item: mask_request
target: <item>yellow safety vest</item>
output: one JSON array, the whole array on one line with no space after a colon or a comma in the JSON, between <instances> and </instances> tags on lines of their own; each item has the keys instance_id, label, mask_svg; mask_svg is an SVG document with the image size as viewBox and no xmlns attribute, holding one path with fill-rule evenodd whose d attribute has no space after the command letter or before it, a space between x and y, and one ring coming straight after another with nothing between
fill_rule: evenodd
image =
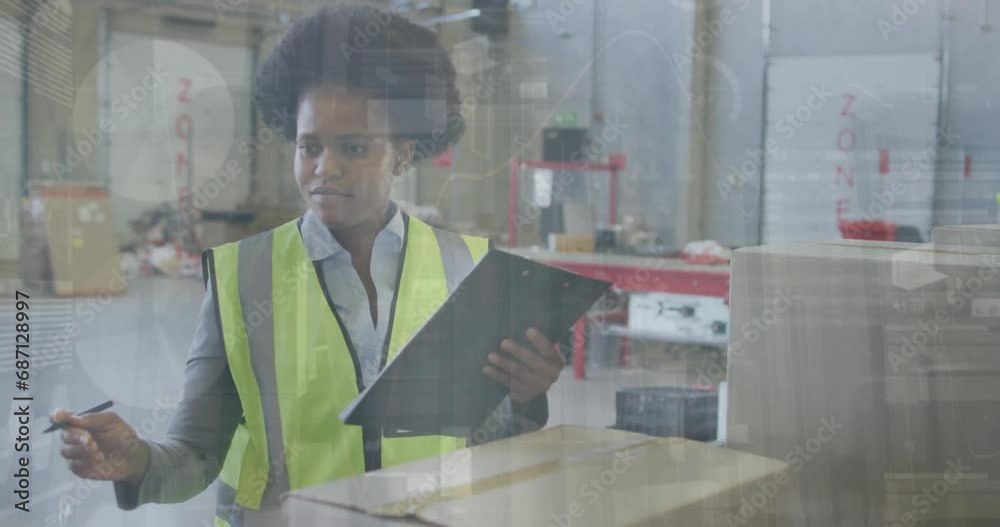
<instances>
[{"instance_id":1,"label":"yellow safety vest","mask_svg":"<svg viewBox=\"0 0 1000 527\"><path fill-rule=\"evenodd\" d=\"M244 510L275 506L282 492L352 476L371 470L443 454L465 446L465 438L434 436L383 438L380 430L342 424L338 414L361 393L362 379L358 358L318 274L318 263L309 260L296 220L275 229L206 251L203 260L206 279L212 287L229 367L245 413L233 437L221 472L216 526L241 526ZM406 234L382 366L399 352L400 348L444 302L454 288L488 249L488 240L442 231L405 215ZM375 456L365 454L364 444L374 444Z\"/></svg>"}]
</instances>

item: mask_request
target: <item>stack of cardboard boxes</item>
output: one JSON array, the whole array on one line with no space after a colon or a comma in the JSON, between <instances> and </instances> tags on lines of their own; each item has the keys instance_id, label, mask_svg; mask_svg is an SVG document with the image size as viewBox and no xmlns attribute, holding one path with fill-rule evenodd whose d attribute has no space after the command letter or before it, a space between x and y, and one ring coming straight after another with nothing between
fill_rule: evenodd
<instances>
[{"instance_id":1,"label":"stack of cardboard boxes","mask_svg":"<svg viewBox=\"0 0 1000 527\"><path fill-rule=\"evenodd\" d=\"M727 447L779 459L789 463L795 479L788 484L782 519L796 525L986 526L1000 523L1000 308L1000 264L989 248L953 247L845 240L831 243L798 243L736 250L732 262L731 321Z\"/></svg>"}]
</instances>

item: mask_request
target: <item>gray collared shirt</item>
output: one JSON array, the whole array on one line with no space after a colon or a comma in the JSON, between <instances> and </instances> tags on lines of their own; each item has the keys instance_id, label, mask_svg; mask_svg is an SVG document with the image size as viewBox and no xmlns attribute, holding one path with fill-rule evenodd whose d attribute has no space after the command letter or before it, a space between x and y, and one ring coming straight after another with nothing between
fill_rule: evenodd
<instances>
[{"instance_id":1,"label":"gray collared shirt","mask_svg":"<svg viewBox=\"0 0 1000 527\"><path fill-rule=\"evenodd\" d=\"M119 481L114 483L117 505L124 510L131 510L145 503L175 503L187 500L203 491L219 474L232 437L243 414L241 402L230 372L217 322L212 291L208 288L203 298L186 367L182 398L169 425L166 440L146 441L150 448L150 462L144 479L138 488ZM320 263L321 276L362 364L363 382L367 385L378 374L382 348L387 329L406 232L401 214L394 203L395 210L389 223L376 237L370 271L376 286L377 323L372 323L369 300L347 252L313 213L307 212L302 219L300 230L309 259ZM505 399L477 431L487 432L486 440L490 441L540 428L547 419L547 401L543 395L529 416L513 415L509 398Z\"/></svg>"},{"instance_id":2,"label":"gray collared shirt","mask_svg":"<svg viewBox=\"0 0 1000 527\"><path fill-rule=\"evenodd\" d=\"M378 233L374 241L370 267L371 276L376 289L377 321L373 323L370 313L370 301L363 284L352 264L351 254L341 246L329 230L311 210L304 215L300 228L309 258L315 262L320 262L323 278L335 308L359 357L364 387L368 386L380 372L381 355L391 315L392 302L395 294L397 276L406 234L402 216L397 207L392 204L395 209L386 227Z\"/></svg>"}]
</instances>

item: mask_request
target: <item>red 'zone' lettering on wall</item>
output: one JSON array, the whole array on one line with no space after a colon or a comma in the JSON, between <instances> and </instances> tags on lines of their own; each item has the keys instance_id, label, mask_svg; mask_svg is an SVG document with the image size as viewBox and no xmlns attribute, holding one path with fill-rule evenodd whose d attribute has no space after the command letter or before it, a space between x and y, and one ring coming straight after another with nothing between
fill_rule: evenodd
<instances>
[{"instance_id":1,"label":"red 'zone' lettering on wall","mask_svg":"<svg viewBox=\"0 0 1000 527\"><path fill-rule=\"evenodd\" d=\"M175 121L175 132L177 137L181 139L187 139L190 132L193 127L193 118L188 114L180 114Z\"/></svg>"},{"instance_id":2,"label":"red 'zone' lettering on wall","mask_svg":"<svg viewBox=\"0 0 1000 527\"><path fill-rule=\"evenodd\" d=\"M851 122L848 127L842 128L838 131L835 140L836 149L840 152L850 152L856 148L856 133ZM835 175L835 185L839 187L845 185L849 187L854 187L856 170L851 159L850 164L846 169L843 165L837 165ZM853 106L857 96L852 93L842 93L841 97L844 102L840 111L840 116L849 119L854 117ZM835 218L839 225L843 220L843 215L850 207L851 201L850 197L838 198L835 202Z\"/></svg>"},{"instance_id":3,"label":"red 'zone' lettering on wall","mask_svg":"<svg viewBox=\"0 0 1000 527\"><path fill-rule=\"evenodd\" d=\"M845 103L841 111L841 116L854 116L853 112L851 109L856 98L854 94L841 94L842 98L844 98Z\"/></svg>"},{"instance_id":4,"label":"red 'zone' lettering on wall","mask_svg":"<svg viewBox=\"0 0 1000 527\"><path fill-rule=\"evenodd\" d=\"M178 95L178 101L182 103L190 103L191 101L189 94L192 83L192 78L182 78L179 79L182 86L183 87L181 91Z\"/></svg>"},{"instance_id":5,"label":"red 'zone' lettering on wall","mask_svg":"<svg viewBox=\"0 0 1000 527\"><path fill-rule=\"evenodd\" d=\"M845 170L843 166L838 165L836 170L835 181L838 186L846 182L847 186L852 187L854 186L855 178L855 173L856 171L854 167L850 167L849 169Z\"/></svg>"},{"instance_id":6,"label":"red 'zone' lettering on wall","mask_svg":"<svg viewBox=\"0 0 1000 527\"><path fill-rule=\"evenodd\" d=\"M853 129L844 128L839 131L837 138L837 149L843 152L854 150L856 143L856 135Z\"/></svg>"},{"instance_id":7,"label":"red 'zone' lettering on wall","mask_svg":"<svg viewBox=\"0 0 1000 527\"><path fill-rule=\"evenodd\" d=\"M186 219L189 213L188 206L188 198L190 191L184 177L190 169L190 153L181 149L176 152L175 165L175 177L178 182L178 206ZM175 136L182 140L189 139L193 131L194 123L193 117L187 113L180 113L175 120ZM177 97L177 101L182 104L188 104L192 101L190 94L193 83L191 78L184 77L179 79L180 87Z\"/></svg>"},{"instance_id":8,"label":"red 'zone' lettering on wall","mask_svg":"<svg viewBox=\"0 0 1000 527\"><path fill-rule=\"evenodd\" d=\"M185 153L179 150L176 154L176 169L175 176L179 179L183 176L187 167L188 159Z\"/></svg>"},{"instance_id":9,"label":"red 'zone' lettering on wall","mask_svg":"<svg viewBox=\"0 0 1000 527\"><path fill-rule=\"evenodd\" d=\"M836 210L836 219L838 223L841 223L842 219L843 212L847 209L847 205L851 200L841 198L837 200L835 204Z\"/></svg>"}]
</instances>

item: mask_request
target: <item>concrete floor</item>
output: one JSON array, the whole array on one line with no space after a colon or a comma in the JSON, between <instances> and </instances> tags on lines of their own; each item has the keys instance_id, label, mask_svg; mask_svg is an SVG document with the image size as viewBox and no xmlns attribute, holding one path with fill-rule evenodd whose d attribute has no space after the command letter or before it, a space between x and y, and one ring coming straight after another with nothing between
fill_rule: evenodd
<instances>
[{"instance_id":1,"label":"concrete floor","mask_svg":"<svg viewBox=\"0 0 1000 527\"><path fill-rule=\"evenodd\" d=\"M8 492L0 500L0 525L11 525L15 517L19 525L102 526L210 526L214 507L214 486L186 503L170 505L149 505L128 513L116 509L111 485L104 482L93 487L72 475L59 455L56 434L41 436L49 410L55 407L84 408L110 398L115 401L115 410L146 437L159 438L166 432L167 421L158 406L166 407L178 399L186 356L202 293L201 281L139 278L130 284L126 294L110 299L51 299L33 298L32 308L39 314L46 309L48 320L34 320L35 328L44 328L43 334L35 333L35 367L42 366L32 377L33 412L32 467L32 522L26 523L13 514ZM550 394L550 425L575 424L604 427L615 423L614 392L622 387L679 384L689 378L685 364L665 365L660 361L656 371L638 368L618 369L589 369L587 380L577 381L568 367ZM12 474L14 422L6 421L2 435L7 437L0 445L0 465ZM81 328L75 338L65 323L73 321ZM0 362L0 375L7 376L11 365ZM11 299L5 297L0 311L11 309ZM37 359L41 354L51 359L47 365Z\"/></svg>"}]
</instances>

